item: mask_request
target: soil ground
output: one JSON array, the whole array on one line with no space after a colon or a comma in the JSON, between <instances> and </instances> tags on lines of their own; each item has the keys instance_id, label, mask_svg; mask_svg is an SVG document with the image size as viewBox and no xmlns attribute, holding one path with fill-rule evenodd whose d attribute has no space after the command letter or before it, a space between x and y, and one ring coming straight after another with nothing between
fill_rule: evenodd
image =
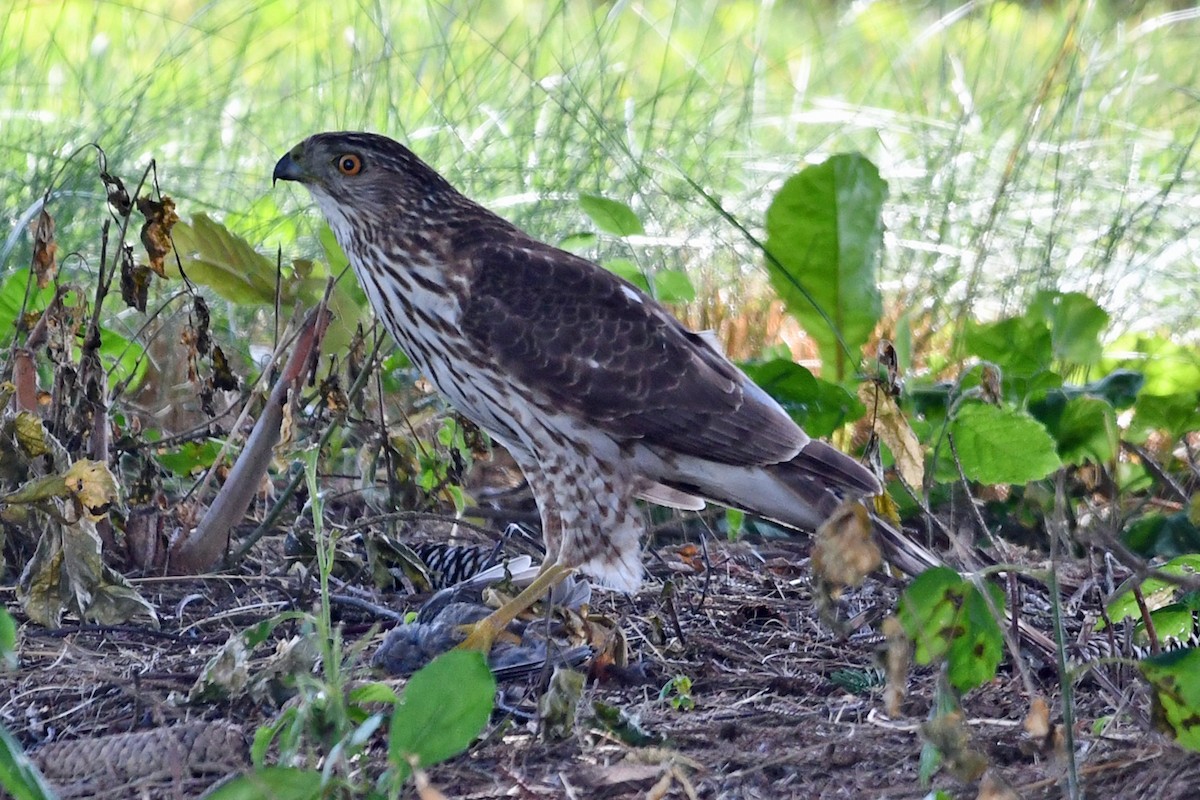
<instances>
[{"instance_id":1,"label":"soil ground","mask_svg":"<svg viewBox=\"0 0 1200 800\"><path fill-rule=\"evenodd\" d=\"M627 636L631 666L622 676L587 685L573 736L550 744L538 736L533 722L498 710L484 737L468 753L429 770L430 782L452 798L618 798L673 797L732 798L920 798L938 788L957 798L1066 797L1064 759L1029 746L1021 723L1029 708L1021 680L1005 666L995 681L963 698L968 744L987 760L985 783L957 780L942 769L927 786L920 781L921 726L933 701L935 678L929 670L912 671L900 719L883 714L879 625L871 623L840 639L819 621L809 577L806 541L708 544L708 568L701 574L685 574L672 547L647 560L655 575L635 598L596 591L592 608L618 621ZM186 696L206 663L232 635L285 610L311 610L314 581L302 570L285 568L278 542L265 542L239 574L142 579L137 586L160 612L161 629L135 623L112 627L70 625L56 631L24 626L18 671L0 676L0 719L34 755L50 741L82 740L135 731L215 729L227 743L205 768L153 770L115 788L96 781L112 765L91 763L62 787L64 797L192 798L245 761L241 745L278 713L278 706L246 697L188 704ZM1147 727L1147 694L1128 669L1106 673L1114 682L1108 689L1087 678L1076 684L1075 753L1087 798L1156 798L1170 800L1200 797L1200 757L1184 753ZM876 621L894 608L897 588L882 576L843 598L840 614ZM369 635L368 656L382 638L377 617L360 607L339 603L333 610L349 647ZM634 747L590 720L596 701L620 709L658 742ZM662 685L678 674L690 677L695 708L681 711L659 696ZM545 674L506 685L506 706L530 708ZM1060 721L1055 668L1034 663L1031 672ZM423 598L375 594L360 584L357 595L399 611L416 608ZM251 652L250 673L272 656L275 642L267 641ZM296 635L298 626L277 627L276 641ZM355 667L357 679L379 679L366 665ZM664 577L675 585L669 602L663 598ZM1100 734L1095 722L1112 719ZM403 679L383 678L400 689ZM384 761L382 741L374 753Z\"/></svg>"}]
</instances>

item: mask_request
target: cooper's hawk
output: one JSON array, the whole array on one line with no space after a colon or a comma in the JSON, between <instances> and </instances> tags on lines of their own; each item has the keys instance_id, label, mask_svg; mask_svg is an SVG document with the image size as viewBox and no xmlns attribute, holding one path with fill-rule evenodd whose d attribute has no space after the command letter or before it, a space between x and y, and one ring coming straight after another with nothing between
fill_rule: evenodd
<instances>
[{"instance_id":1,"label":"cooper's hawk","mask_svg":"<svg viewBox=\"0 0 1200 800\"><path fill-rule=\"evenodd\" d=\"M699 509L707 499L806 530L818 526L843 497L878 493L879 484L871 472L825 443L810 439L777 403L699 335L688 330L650 296L592 262L536 240L464 196L404 146L378 134L343 132L314 134L278 161L273 177L306 184L349 259L377 314L415 365L461 411L507 448L523 470L539 507L550 568L531 591L538 592L574 568L611 587L633 592L643 580L639 541L643 527L633 500L642 498L677 508Z\"/></svg>"}]
</instances>

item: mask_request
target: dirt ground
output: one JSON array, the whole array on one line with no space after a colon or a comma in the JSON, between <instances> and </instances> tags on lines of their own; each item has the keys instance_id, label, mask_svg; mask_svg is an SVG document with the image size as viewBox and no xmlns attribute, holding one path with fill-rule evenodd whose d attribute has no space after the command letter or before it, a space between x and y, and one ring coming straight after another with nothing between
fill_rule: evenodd
<instances>
[{"instance_id":1,"label":"dirt ground","mask_svg":"<svg viewBox=\"0 0 1200 800\"><path fill-rule=\"evenodd\" d=\"M961 782L941 770L927 787L919 778L922 741L918 729L930 710L935 679L927 668L911 672L902 718L890 719L883 713L879 620L894 607L897 588L882 577L844 597L840 614L870 621L842 640L818 620L809 576L806 540L708 544L708 569L702 574L683 575L671 547L648 559L653 577L635 598L596 591L593 609L618 621L629 640L630 669L586 688L573 736L548 744L522 715L497 711L483 739L466 754L429 770L431 783L453 798L617 798L672 797L737 798L920 798L939 788L956 798L1065 797L1064 760L1023 741L1022 721L1029 707L1022 683L1006 666L994 682L967 695L963 703L970 744L989 765L983 782ZM0 719L36 757L58 761L50 741L85 740L116 733L176 731L175 748L186 748L193 736L214 737L210 754L182 771L177 755L113 789L96 777L112 771L113 756L91 757L59 783L64 797L192 798L245 762L245 746L258 726L270 721L279 708L246 698L188 704L187 695L206 662L231 635L283 611L312 609L313 581L278 557L279 542L265 542L240 573L192 578L145 578L136 583L161 615L161 630L135 623L105 628L74 624L54 632L26 625L21 633L19 671L0 676ZM1076 748L1080 779L1088 798L1200 798L1200 760L1147 729L1147 693L1129 671L1108 670L1108 687L1086 678L1076 684ZM590 719L595 701L622 709L652 740L633 747ZM348 646L358 642L380 621L365 608L339 602L333 609ZM676 674L691 677L694 710L680 710L660 696L660 688ZM505 686L505 707L530 709L544 673ZM1033 663L1031 673L1050 700L1054 721L1061 719L1053 665ZM422 597L374 596L371 601L401 611L418 607ZM274 653L274 640L252 651L251 672ZM297 626L281 625L275 640L295 635ZM378 679L366 665L356 667L356 678ZM669 602L662 591L666 576L675 586ZM380 631L367 646L368 657L384 635ZM1099 734L1097 719L1113 719ZM385 677L399 690L404 681Z\"/></svg>"}]
</instances>

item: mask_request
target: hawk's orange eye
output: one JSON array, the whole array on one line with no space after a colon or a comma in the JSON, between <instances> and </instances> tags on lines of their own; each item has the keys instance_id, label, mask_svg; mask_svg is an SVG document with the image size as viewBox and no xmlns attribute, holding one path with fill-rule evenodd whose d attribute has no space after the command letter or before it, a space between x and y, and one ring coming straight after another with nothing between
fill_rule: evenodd
<instances>
[{"instance_id":1,"label":"hawk's orange eye","mask_svg":"<svg viewBox=\"0 0 1200 800\"><path fill-rule=\"evenodd\" d=\"M349 176L357 175L362 170L362 162L360 157L354 154L348 153L340 156L337 160L337 167L342 174Z\"/></svg>"}]
</instances>

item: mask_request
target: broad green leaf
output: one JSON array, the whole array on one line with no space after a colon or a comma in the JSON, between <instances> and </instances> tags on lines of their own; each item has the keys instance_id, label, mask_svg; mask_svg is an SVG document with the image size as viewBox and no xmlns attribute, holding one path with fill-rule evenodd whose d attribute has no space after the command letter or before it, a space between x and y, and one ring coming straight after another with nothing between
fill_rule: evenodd
<instances>
[{"instance_id":1,"label":"broad green leaf","mask_svg":"<svg viewBox=\"0 0 1200 800\"><path fill-rule=\"evenodd\" d=\"M186 477L200 470L209 468L220 452L222 445L220 441L213 439L206 439L201 441L188 441L171 450L157 453L156 458L159 464L164 468L182 477Z\"/></svg>"},{"instance_id":2,"label":"broad green leaf","mask_svg":"<svg viewBox=\"0 0 1200 800\"><path fill-rule=\"evenodd\" d=\"M604 262L601 266L649 294L651 293L651 288L646 276L634 262L624 258L614 258Z\"/></svg>"},{"instance_id":3,"label":"broad green leaf","mask_svg":"<svg viewBox=\"0 0 1200 800\"><path fill-rule=\"evenodd\" d=\"M24 302L27 288L30 281L30 272L28 268L13 270L0 284L0 342L10 342L15 334L14 326L23 307L26 313L45 309L54 296L55 288L52 284L39 290L34 282L28 302Z\"/></svg>"},{"instance_id":4,"label":"broad green leaf","mask_svg":"<svg viewBox=\"0 0 1200 800\"><path fill-rule=\"evenodd\" d=\"M882 306L876 276L883 231L881 212L888 188L871 161L858 154L838 154L789 178L774 198L766 214L767 269L772 286L818 346L826 379L842 383L858 368L862 347L880 318Z\"/></svg>"},{"instance_id":5,"label":"broad green leaf","mask_svg":"<svg viewBox=\"0 0 1200 800\"><path fill-rule=\"evenodd\" d=\"M952 569L941 567L922 572L901 595L897 616L914 645L914 657L919 664L931 664L945 660L949 682L960 691L966 691L980 685L994 677L1002 655L1003 645L1002 633L983 596L974 584L964 579ZM989 584L987 588L997 609L1003 606L1003 596L999 589Z\"/></svg>"},{"instance_id":6,"label":"broad green leaf","mask_svg":"<svg viewBox=\"0 0 1200 800\"><path fill-rule=\"evenodd\" d=\"M99 353L102 361L109 370L109 385L126 384L126 392L132 392L138 389L148 367L148 359L144 358L145 349L141 344L120 335L110 329L102 327L100 332L101 338Z\"/></svg>"},{"instance_id":7,"label":"broad green leaf","mask_svg":"<svg viewBox=\"0 0 1200 800\"><path fill-rule=\"evenodd\" d=\"M1119 410L1128 408L1134 404L1145 382L1144 374L1133 370L1117 369L1104 377L1078 388L1081 393L1100 397L1108 401L1115 408ZM1063 387L1065 391L1069 391L1074 387Z\"/></svg>"},{"instance_id":8,"label":"broad green leaf","mask_svg":"<svg viewBox=\"0 0 1200 800\"><path fill-rule=\"evenodd\" d=\"M1042 319L1029 315L987 323L969 322L965 332L965 346L968 352L999 367L1006 378L1020 376L1029 377L1047 371L1052 361L1052 337L1048 326Z\"/></svg>"},{"instance_id":9,"label":"broad green leaf","mask_svg":"<svg viewBox=\"0 0 1200 800\"><path fill-rule=\"evenodd\" d=\"M236 778L204 796L206 800L315 800L323 795L323 776L319 771L277 766L259 768Z\"/></svg>"},{"instance_id":10,"label":"broad green leaf","mask_svg":"<svg viewBox=\"0 0 1200 800\"><path fill-rule=\"evenodd\" d=\"M393 713L389 741L389 760L404 780L410 771L409 757L415 757L418 766L425 767L443 761L465 750L488 722L493 706L496 682L482 654L473 651L453 650L440 656L414 674L407 684L401 701Z\"/></svg>"},{"instance_id":11,"label":"broad green leaf","mask_svg":"<svg viewBox=\"0 0 1200 800\"><path fill-rule=\"evenodd\" d=\"M658 301L667 304L677 304L690 302L696 298L696 291L687 273L682 270L671 269L657 271L653 276L654 296Z\"/></svg>"},{"instance_id":12,"label":"broad green leaf","mask_svg":"<svg viewBox=\"0 0 1200 800\"><path fill-rule=\"evenodd\" d=\"M370 682L352 689L349 700L354 704L358 705L375 702L393 704L400 701L392 686L379 682Z\"/></svg>"},{"instance_id":13,"label":"broad green leaf","mask_svg":"<svg viewBox=\"0 0 1200 800\"><path fill-rule=\"evenodd\" d=\"M740 365L747 376L774 398L810 436L827 436L847 423L863 417L865 406L855 397L841 387L817 378L806 368L787 359L774 359L766 362L745 362Z\"/></svg>"},{"instance_id":14,"label":"broad green leaf","mask_svg":"<svg viewBox=\"0 0 1200 800\"><path fill-rule=\"evenodd\" d=\"M1156 726L1173 736L1180 746L1193 751L1200 751L1200 682L1195 677L1200 674L1200 648L1193 647L1175 650L1143 660L1140 665L1143 675L1151 685L1153 692L1152 719Z\"/></svg>"},{"instance_id":15,"label":"broad green leaf","mask_svg":"<svg viewBox=\"0 0 1200 800\"><path fill-rule=\"evenodd\" d=\"M1061 466L1054 441L1044 426L1027 413L978 403L961 406L951 424L950 429L964 474L970 480L985 484L1022 484L1046 477Z\"/></svg>"},{"instance_id":16,"label":"broad green leaf","mask_svg":"<svg viewBox=\"0 0 1200 800\"><path fill-rule=\"evenodd\" d=\"M1168 396L1182 393L1195 395L1200 389L1200 349L1191 345L1176 343L1166 334L1128 334L1118 338L1105 348L1105 357L1098 366L1106 372L1119 368L1135 370L1146 376L1142 392L1146 395Z\"/></svg>"},{"instance_id":17,"label":"broad green leaf","mask_svg":"<svg viewBox=\"0 0 1200 800\"><path fill-rule=\"evenodd\" d=\"M1173 644L1188 643L1196 634L1196 609L1187 603L1180 602L1168 604L1150 612L1150 617L1159 642L1165 647ZM1149 634L1144 622L1139 622L1133 633L1134 644L1143 647L1150 646Z\"/></svg>"},{"instance_id":18,"label":"broad green leaf","mask_svg":"<svg viewBox=\"0 0 1200 800\"><path fill-rule=\"evenodd\" d=\"M601 231L617 236L623 237L644 234L644 227L634 211L625 203L597 195L589 194L580 194L578 203L584 212Z\"/></svg>"},{"instance_id":19,"label":"broad green leaf","mask_svg":"<svg viewBox=\"0 0 1200 800\"><path fill-rule=\"evenodd\" d=\"M11 670L16 668L18 664L18 658L16 648L16 622L6 609L0 607L0 670Z\"/></svg>"},{"instance_id":20,"label":"broad green leaf","mask_svg":"<svg viewBox=\"0 0 1200 800\"><path fill-rule=\"evenodd\" d=\"M1097 362L1101 356L1100 335L1108 325L1109 315L1088 296L1077 292L1042 291L1037 293L1030 306L1030 312L1040 314L1049 326L1054 358L1067 365L1089 366Z\"/></svg>"},{"instance_id":21,"label":"broad green leaf","mask_svg":"<svg viewBox=\"0 0 1200 800\"><path fill-rule=\"evenodd\" d=\"M566 236L559 240L558 245L559 248L575 254L581 254L589 250L597 244L598 238L595 233L587 232L577 232Z\"/></svg>"},{"instance_id":22,"label":"broad green leaf","mask_svg":"<svg viewBox=\"0 0 1200 800\"><path fill-rule=\"evenodd\" d=\"M1102 398L1079 395L1069 399L1064 390L1056 389L1031 402L1029 408L1032 415L1041 422L1057 441L1057 452L1064 463L1079 465L1086 462L1107 463L1115 458L1118 446L1118 435L1115 409Z\"/></svg>"},{"instance_id":23,"label":"broad green leaf","mask_svg":"<svg viewBox=\"0 0 1200 800\"><path fill-rule=\"evenodd\" d=\"M1144 393L1139 396L1135 404L1135 413L1128 432L1129 439L1136 442L1143 442L1152 434L1159 431L1167 433L1173 440L1189 432L1200 430L1200 390L1164 395Z\"/></svg>"},{"instance_id":24,"label":"broad green leaf","mask_svg":"<svg viewBox=\"0 0 1200 800\"><path fill-rule=\"evenodd\" d=\"M26 754L14 736L4 727L0 725L0 786L15 800L56 800L57 796L53 789Z\"/></svg>"},{"instance_id":25,"label":"broad green leaf","mask_svg":"<svg viewBox=\"0 0 1200 800\"><path fill-rule=\"evenodd\" d=\"M1160 578L1148 578L1139 585L1143 603L1152 611L1176 601L1181 591L1179 587ZM1107 604L1108 618L1115 624L1129 617L1140 618L1141 614L1139 603L1132 589L1121 593ZM1174 558L1158 569L1169 575L1194 576L1200 573L1200 555L1192 553ZM1102 624L1098 624L1096 628L1101 629Z\"/></svg>"},{"instance_id":26,"label":"broad green leaf","mask_svg":"<svg viewBox=\"0 0 1200 800\"><path fill-rule=\"evenodd\" d=\"M1146 557L1158 556L1173 557L1200 552L1200 529L1190 521L1185 510L1168 515L1153 513L1142 516L1129 525L1121 535L1122 541L1134 551Z\"/></svg>"},{"instance_id":27,"label":"broad green leaf","mask_svg":"<svg viewBox=\"0 0 1200 800\"><path fill-rule=\"evenodd\" d=\"M241 304L274 304L276 288L276 261L259 253L249 243L203 213L195 215L191 223L178 222L172 230L172 236L184 272L192 281L211 288L227 300ZM179 278L178 267L173 256L164 261L168 275Z\"/></svg>"}]
</instances>

